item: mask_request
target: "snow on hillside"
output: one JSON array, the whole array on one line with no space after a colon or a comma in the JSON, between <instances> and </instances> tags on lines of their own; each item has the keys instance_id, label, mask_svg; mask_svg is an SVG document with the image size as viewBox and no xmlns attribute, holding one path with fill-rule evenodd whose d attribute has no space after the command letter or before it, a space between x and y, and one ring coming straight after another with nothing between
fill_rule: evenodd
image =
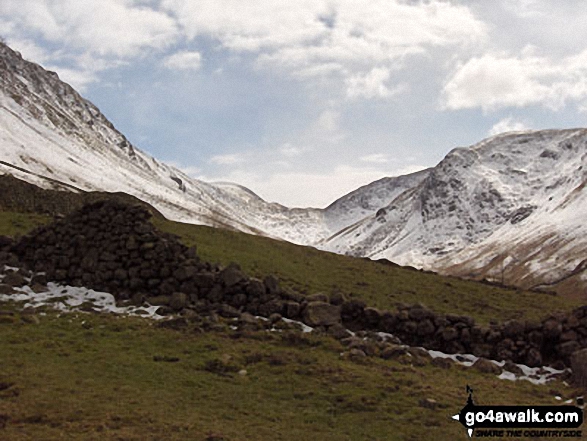
<instances>
[{"instance_id":1,"label":"snow on hillside","mask_svg":"<svg viewBox=\"0 0 587 441\"><path fill-rule=\"evenodd\" d=\"M0 81L2 87L0 97L0 172L13 174L37 185L47 186L47 177L81 190L121 191L131 194L152 204L170 219L235 229L255 234L261 234L297 242L317 240L328 235L321 210L292 210L277 204L268 204L248 190L234 191L237 186L214 185L191 178L179 170L158 161L133 146L100 112L95 106L83 98L68 85L60 81L57 75L21 58L18 54L0 42Z\"/></svg>"},{"instance_id":2,"label":"snow on hillside","mask_svg":"<svg viewBox=\"0 0 587 441\"><path fill-rule=\"evenodd\" d=\"M513 282L527 281L526 285L538 284L538 279L555 279L575 268L585 257L587 230L584 220L587 216L585 185L587 181L587 129L539 131L498 135L471 147L453 150L415 187L401 194L384 209L321 243L322 248L332 251L392 260L398 263L428 268L451 270L460 274L499 278L507 267Z\"/></svg>"}]
</instances>

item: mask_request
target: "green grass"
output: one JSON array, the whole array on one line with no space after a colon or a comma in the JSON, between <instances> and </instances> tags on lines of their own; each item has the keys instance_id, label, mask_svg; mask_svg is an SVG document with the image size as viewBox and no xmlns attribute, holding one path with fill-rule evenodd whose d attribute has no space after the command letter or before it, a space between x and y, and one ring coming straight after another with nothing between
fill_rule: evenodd
<instances>
[{"instance_id":1,"label":"green grass","mask_svg":"<svg viewBox=\"0 0 587 441\"><path fill-rule=\"evenodd\" d=\"M354 361L339 355L343 348L334 340L312 336L300 339L296 345L278 333L259 332L243 336L235 333L197 333L192 330L177 331L159 328L151 320L100 315L49 313L34 320L18 315L0 317L0 438L4 440L204 440L213 434L223 440L378 440L465 439L464 427L449 418L466 404L465 384L473 385L478 404L554 404L553 393L568 396L573 392L558 382L541 387L525 382L500 381L494 376L455 366L447 370L430 365L415 368L408 364L371 358ZM439 402L436 411L421 407L419 402L428 397ZM156 362L153 357L177 357L178 362ZM0 303L0 308L5 310L13 307ZM225 373L215 367L229 367ZM246 376L234 371L246 369Z\"/></svg>"},{"instance_id":2,"label":"green grass","mask_svg":"<svg viewBox=\"0 0 587 441\"><path fill-rule=\"evenodd\" d=\"M50 217L38 214L23 213L4 211L0 211L0 235L15 237L25 234L37 226L45 224L50 221Z\"/></svg>"},{"instance_id":3,"label":"green grass","mask_svg":"<svg viewBox=\"0 0 587 441\"><path fill-rule=\"evenodd\" d=\"M155 219L155 224L162 230L179 235L186 244L196 245L201 259L226 265L232 261L239 263L243 269L251 275L261 277L267 274L277 274L284 285L305 293L341 291L366 301L368 305L394 310L398 302L411 304L419 302L438 312L472 316L480 323L487 323L492 319L503 321L513 318L536 320L556 311L566 311L579 306L579 302L545 294L504 288L392 266L361 259L338 255L267 238L225 230Z\"/></svg>"}]
</instances>

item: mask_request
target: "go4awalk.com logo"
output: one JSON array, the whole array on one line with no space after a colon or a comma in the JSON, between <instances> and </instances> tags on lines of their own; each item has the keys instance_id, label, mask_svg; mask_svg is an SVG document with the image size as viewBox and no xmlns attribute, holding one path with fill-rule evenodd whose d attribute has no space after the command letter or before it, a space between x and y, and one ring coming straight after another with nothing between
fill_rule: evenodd
<instances>
[{"instance_id":1,"label":"go4awalk.com logo","mask_svg":"<svg viewBox=\"0 0 587 441\"><path fill-rule=\"evenodd\" d=\"M577 429L583 424L583 412L580 407L567 405L561 406L476 406L473 399L473 389L467 386L468 397L467 403L458 414L451 417L460 422L466 429L469 436L482 437L556 437L561 438L582 437L582 431Z\"/></svg>"}]
</instances>

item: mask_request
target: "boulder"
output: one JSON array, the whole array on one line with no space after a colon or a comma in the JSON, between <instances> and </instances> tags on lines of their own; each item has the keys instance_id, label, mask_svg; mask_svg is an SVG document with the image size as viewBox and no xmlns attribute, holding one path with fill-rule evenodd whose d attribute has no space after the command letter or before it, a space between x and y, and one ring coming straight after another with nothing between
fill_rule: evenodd
<instances>
[{"instance_id":1,"label":"boulder","mask_svg":"<svg viewBox=\"0 0 587 441\"><path fill-rule=\"evenodd\" d=\"M237 284L246 279L245 275L241 271L239 266L235 264L231 264L220 273L219 278L221 282L224 286L228 288L233 286Z\"/></svg>"},{"instance_id":2,"label":"boulder","mask_svg":"<svg viewBox=\"0 0 587 441\"><path fill-rule=\"evenodd\" d=\"M427 336L435 333L435 327L434 325L430 319L424 319L418 323L418 326L416 330L417 335L422 336Z\"/></svg>"},{"instance_id":3,"label":"boulder","mask_svg":"<svg viewBox=\"0 0 587 441\"><path fill-rule=\"evenodd\" d=\"M321 292L317 293L316 293L306 296L306 300L308 303L313 302L319 302L330 303L330 299L328 295L326 293Z\"/></svg>"},{"instance_id":4,"label":"boulder","mask_svg":"<svg viewBox=\"0 0 587 441\"><path fill-rule=\"evenodd\" d=\"M181 292L176 292L171 295L170 301L169 299L169 306L176 311L178 311L186 307L188 302L188 297L185 293Z\"/></svg>"},{"instance_id":5,"label":"boulder","mask_svg":"<svg viewBox=\"0 0 587 441\"><path fill-rule=\"evenodd\" d=\"M0 283L0 294L9 295L15 293L15 292L12 286L6 284Z\"/></svg>"},{"instance_id":6,"label":"boulder","mask_svg":"<svg viewBox=\"0 0 587 441\"><path fill-rule=\"evenodd\" d=\"M308 303L304 309L302 315L304 323L311 327L322 326L331 326L341 322L341 307L324 302L317 301Z\"/></svg>"},{"instance_id":7,"label":"boulder","mask_svg":"<svg viewBox=\"0 0 587 441\"><path fill-rule=\"evenodd\" d=\"M487 359L483 358L480 358L471 366L475 369L481 372L499 375L502 373L502 369L494 363Z\"/></svg>"},{"instance_id":8,"label":"boulder","mask_svg":"<svg viewBox=\"0 0 587 441\"><path fill-rule=\"evenodd\" d=\"M8 285L14 287L21 287L26 284L24 277L17 273L13 272L12 273L8 273L4 278L3 280L3 284Z\"/></svg>"},{"instance_id":9,"label":"boulder","mask_svg":"<svg viewBox=\"0 0 587 441\"><path fill-rule=\"evenodd\" d=\"M525 324L518 320L510 320L505 322L503 326L503 336L511 338L516 338L523 335L525 330Z\"/></svg>"}]
</instances>

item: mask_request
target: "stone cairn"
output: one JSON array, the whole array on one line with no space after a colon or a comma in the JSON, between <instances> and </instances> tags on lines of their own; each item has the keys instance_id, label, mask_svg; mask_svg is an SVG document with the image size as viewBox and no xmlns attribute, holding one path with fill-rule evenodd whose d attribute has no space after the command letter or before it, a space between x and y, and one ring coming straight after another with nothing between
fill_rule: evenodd
<instances>
[{"instance_id":1,"label":"stone cairn","mask_svg":"<svg viewBox=\"0 0 587 441\"><path fill-rule=\"evenodd\" d=\"M549 317L541 322L531 323L514 320L482 328L467 316L437 314L422 305L399 305L397 311L382 311L338 292L331 294L317 293L306 296L280 286L278 279L270 275L262 280L246 276L235 263L225 267L200 261L194 248L188 248L175 236L158 231L149 221L151 214L145 207L108 200L87 205L63 219L37 229L16 242L0 236L0 270L6 265L23 268L19 272L30 273L33 282L44 283L51 281L109 292L119 301L160 306L157 312L162 315L175 314L182 315L216 313L225 317L252 320L256 315L278 320L282 317L299 321L337 337L347 346L357 351L386 358L398 355L394 345L367 347L362 339L351 335L347 329L360 332L379 331L393 334L406 344L451 353L471 353L477 356L535 366L550 364L557 367L569 366L572 353L587 346L587 307L580 308L568 314ZM14 286L22 286L24 279L14 272L0 283L0 291L10 292L9 281Z\"/></svg>"}]
</instances>

